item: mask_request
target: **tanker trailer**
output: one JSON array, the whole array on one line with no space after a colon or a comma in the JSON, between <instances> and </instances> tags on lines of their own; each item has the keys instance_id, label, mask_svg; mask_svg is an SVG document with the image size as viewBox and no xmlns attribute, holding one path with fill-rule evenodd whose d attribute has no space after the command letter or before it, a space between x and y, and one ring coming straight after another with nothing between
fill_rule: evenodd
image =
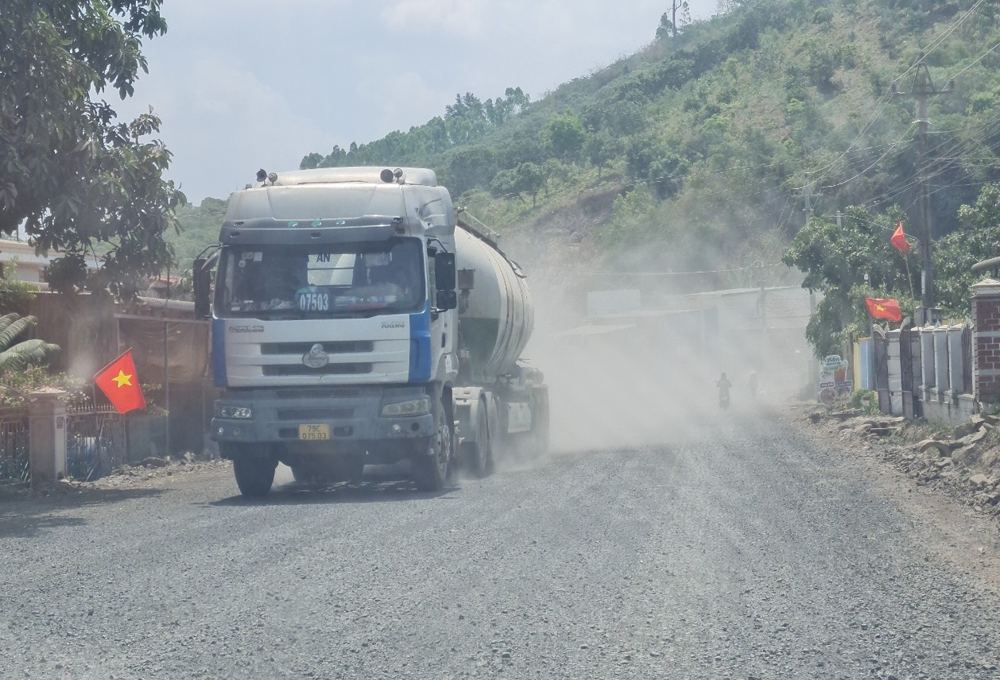
<instances>
[{"instance_id":1,"label":"tanker trailer","mask_svg":"<svg viewBox=\"0 0 1000 680\"><path fill-rule=\"evenodd\" d=\"M459 373L453 393L457 411L463 463L472 474L481 475L492 472L495 456L518 452L527 455L536 455L547 451L549 436L548 390L541 372L524 364L520 359L533 331L534 311L525 273L497 247L496 242L460 220L455 234L459 299Z\"/></svg>"},{"instance_id":2,"label":"tanker trailer","mask_svg":"<svg viewBox=\"0 0 1000 680\"><path fill-rule=\"evenodd\" d=\"M195 262L196 307L212 318L213 374L222 394L216 402L211 434L224 458L232 459L237 483L244 496L265 496L270 490L278 461L290 466L297 480L323 483L359 479L365 465L408 461L419 489L440 490L454 466L464 461L475 475L490 472L496 451L545 448L548 436L547 392L541 374L518 360L532 332L532 305L523 274L488 237L458 223L450 196L429 169L332 168L258 175L258 181L233 194L220 233L214 298L210 301L206 260Z\"/></svg>"}]
</instances>

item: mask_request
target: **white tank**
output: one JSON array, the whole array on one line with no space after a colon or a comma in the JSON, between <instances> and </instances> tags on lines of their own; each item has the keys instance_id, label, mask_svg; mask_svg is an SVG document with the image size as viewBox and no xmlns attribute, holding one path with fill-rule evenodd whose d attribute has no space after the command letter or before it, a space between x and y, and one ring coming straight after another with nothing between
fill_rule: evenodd
<instances>
[{"instance_id":1,"label":"white tank","mask_svg":"<svg viewBox=\"0 0 1000 680\"><path fill-rule=\"evenodd\" d=\"M526 280L515 271L515 266L497 249L459 225L455 231L456 253L460 301L459 329L464 347L469 350L473 375L478 378L511 374L516 371L516 363L531 336L534 319L533 304ZM475 282L470 291L468 287L473 278Z\"/></svg>"}]
</instances>

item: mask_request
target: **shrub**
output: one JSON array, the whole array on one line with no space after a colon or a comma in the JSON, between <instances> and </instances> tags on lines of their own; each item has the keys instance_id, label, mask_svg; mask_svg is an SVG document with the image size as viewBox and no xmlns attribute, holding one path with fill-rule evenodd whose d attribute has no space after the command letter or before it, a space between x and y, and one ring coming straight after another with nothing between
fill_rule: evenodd
<instances>
[{"instance_id":1,"label":"shrub","mask_svg":"<svg viewBox=\"0 0 1000 680\"><path fill-rule=\"evenodd\" d=\"M24 369L31 365L46 363L51 356L60 350L59 346L39 339L30 339L15 343L16 338L35 325L37 321L35 317L29 316L22 317L16 313L11 313L0 317L0 371Z\"/></svg>"}]
</instances>

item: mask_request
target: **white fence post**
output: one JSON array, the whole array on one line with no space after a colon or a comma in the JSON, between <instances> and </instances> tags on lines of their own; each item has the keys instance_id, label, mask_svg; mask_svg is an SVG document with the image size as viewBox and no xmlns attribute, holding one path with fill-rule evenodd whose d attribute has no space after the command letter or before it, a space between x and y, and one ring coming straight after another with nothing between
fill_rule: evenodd
<instances>
[{"instance_id":1,"label":"white fence post","mask_svg":"<svg viewBox=\"0 0 1000 680\"><path fill-rule=\"evenodd\" d=\"M29 453L31 480L33 485L57 481L66 476L66 393L60 390L46 390L29 394Z\"/></svg>"}]
</instances>

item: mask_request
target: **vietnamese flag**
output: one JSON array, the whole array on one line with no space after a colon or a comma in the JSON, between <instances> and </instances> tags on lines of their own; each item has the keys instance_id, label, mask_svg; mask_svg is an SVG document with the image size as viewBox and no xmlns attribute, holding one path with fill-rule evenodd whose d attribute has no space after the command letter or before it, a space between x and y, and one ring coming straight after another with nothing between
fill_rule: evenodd
<instances>
[{"instance_id":1,"label":"vietnamese flag","mask_svg":"<svg viewBox=\"0 0 1000 680\"><path fill-rule=\"evenodd\" d=\"M146 403L140 388L132 355L131 347L101 371L93 377L96 385L107 397L118 412L123 414L135 409L141 409L146 407Z\"/></svg>"},{"instance_id":2,"label":"vietnamese flag","mask_svg":"<svg viewBox=\"0 0 1000 680\"><path fill-rule=\"evenodd\" d=\"M904 253L908 252L911 248L911 246L907 240L903 228L902 220L900 220L896 229L891 239L891 244L901 252Z\"/></svg>"},{"instance_id":3,"label":"vietnamese flag","mask_svg":"<svg viewBox=\"0 0 1000 680\"><path fill-rule=\"evenodd\" d=\"M897 322L902 321L902 314L897 300L893 299L869 298L865 298L866 304L871 317L888 319Z\"/></svg>"}]
</instances>

